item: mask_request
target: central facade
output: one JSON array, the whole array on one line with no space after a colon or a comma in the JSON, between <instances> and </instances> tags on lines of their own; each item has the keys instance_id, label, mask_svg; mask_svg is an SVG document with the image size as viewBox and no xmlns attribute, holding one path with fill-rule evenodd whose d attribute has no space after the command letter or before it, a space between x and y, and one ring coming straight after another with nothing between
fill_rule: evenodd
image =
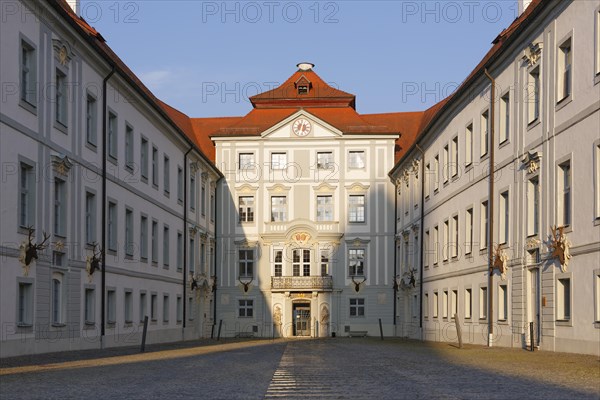
<instances>
[{"instance_id":1,"label":"central facade","mask_svg":"<svg viewBox=\"0 0 600 400\"><path fill-rule=\"evenodd\" d=\"M375 123L376 116L360 116L355 109L355 96L328 86L312 69L312 64L299 64L296 72L278 88L250 98L254 109L244 117L230 119L226 128L219 128L210 135L216 146L216 164L224 176L218 188L218 197L222 199L217 234L221 246L217 250L217 275L220 281L216 312L223 321L222 335L291 336L329 336L336 332L375 331L379 318L391 319L393 303L394 228L392 219L385 217L394 213L394 187L386 174L393 166L395 143L399 136L398 131L388 125Z\"/></svg>"}]
</instances>

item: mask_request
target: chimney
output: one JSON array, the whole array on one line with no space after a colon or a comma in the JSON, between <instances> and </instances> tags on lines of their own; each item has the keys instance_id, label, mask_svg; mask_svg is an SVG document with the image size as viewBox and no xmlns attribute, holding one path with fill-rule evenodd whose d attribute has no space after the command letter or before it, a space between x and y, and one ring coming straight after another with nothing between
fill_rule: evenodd
<instances>
[{"instance_id":1,"label":"chimney","mask_svg":"<svg viewBox=\"0 0 600 400\"><path fill-rule=\"evenodd\" d=\"M74 13L78 16L80 16L80 0L67 0L68 5L70 6Z\"/></svg>"},{"instance_id":2,"label":"chimney","mask_svg":"<svg viewBox=\"0 0 600 400\"><path fill-rule=\"evenodd\" d=\"M523 14L524 10L525 11L532 1L533 0L518 0L518 9L519 15Z\"/></svg>"}]
</instances>

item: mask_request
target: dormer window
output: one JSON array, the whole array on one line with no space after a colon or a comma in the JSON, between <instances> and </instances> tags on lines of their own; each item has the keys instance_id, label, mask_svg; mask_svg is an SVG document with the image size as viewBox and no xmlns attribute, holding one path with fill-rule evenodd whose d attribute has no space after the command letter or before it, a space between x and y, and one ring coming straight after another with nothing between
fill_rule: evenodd
<instances>
[{"instance_id":1,"label":"dormer window","mask_svg":"<svg viewBox=\"0 0 600 400\"><path fill-rule=\"evenodd\" d=\"M309 88L308 90L308 85L301 85L299 86L298 87L298 94L300 95L304 94L308 94Z\"/></svg>"}]
</instances>

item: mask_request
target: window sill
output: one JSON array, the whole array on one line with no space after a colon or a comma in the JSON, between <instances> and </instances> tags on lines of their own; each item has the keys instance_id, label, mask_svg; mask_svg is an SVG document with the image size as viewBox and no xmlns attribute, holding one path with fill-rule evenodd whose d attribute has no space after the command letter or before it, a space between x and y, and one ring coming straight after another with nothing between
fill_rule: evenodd
<instances>
[{"instance_id":1,"label":"window sill","mask_svg":"<svg viewBox=\"0 0 600 400\"><path fill-rule=\"evenodd\" d=\"M31 323L17 323L17 327L20 328L29 328L33 327L33 324Z\"/></svg>"},{"instance_id":2,"label":"window sill","mask_svg":"<svg viewBox=\"0 0 600 400\"><path fill-rule=\"evenodd\" d=\"M487 152L483 154L480 157L480 161L483 161L487 159L488 157L489 159L489 152Z\"/></svg>"},{"instance_id":3,"label":"window sill","mask_svg":"<svg viewBox=\"0 0 600 400\"><path fill-rule=\"evenodd\" d=\"M504 147L508 146L508 145L510 142L508 138L506 139L505 139L501 142L499 144L499 149L503 148Z\"/></svg>"},{"instance_id":4,"label":"window sill","mask_svg":"<svg viewBox=\"0 0 600 400\"><path fill-rule=\"evenodd\" d=\"M133 255L131 254L126 254L124 258L127 260L133 260Z\"/></svg>"},{"instance_id":5,"label":"window sill","mask_svg":"<svg viewBox=\"0 0 600 400\"><path fill-rule=\"evenodd\" d=\"M170 192L168 191L164 191L163 193L165 197L170 198Z\"/></svg>"},{"instance_id":6,"label":"window sill","mask_svg":"<svg viewBox=\"0 0 600 400\"><path fill-rule=\"evenodd\" d=\"M472 162L470 162L465 164L465 172L466 172L470 171L473 167L473 166Z\"/></svg>"},{"instance_id":7,"label":"window sill","mask_svg":"<svg viewBox=\"0 0 600 400\"><path fill-rule=\"evenodd\" d=\"M66 324L64 323L52 323L51 326L57 328L61 328L66 327Z\"/></svg>"},{"instance_id":8,"label":"window sill","mask_svg":"<svg viewBox=\"0 0 600 400\"><path fill-rule=\"evenodd\" d=\"M572 93L570 94L559 101L557 103L555 107L555 111L559 111L560 110L570 103L572 102L573 98Z\"/></svg>"},{"instance_id":9,"label":"window sill","mask_svg":"<svg viewBox=\"0 0 600 400\"><path fill-rule=\"evenodd\" d=\"M19 106L36 116L37 116L37 107L34 105L25 100L21 99L20 98L19 105Z\"/></svg>"},{"instance_id":10,"label":"window sill","mask_svg":"<svg viewBox=\"0 0 600 400\"><path fill-rule=\"evenodd\" d=\"M62 122L54 120L54 128L65 134L68 134L68 130L67 126L62 123Z\"/></svg>"},{"instance_id":11,"label":"window sill","mask_svg":"<svg viewBox=\"0 0 600 400\"><path fill-rule=\"evenodd\" d=\"M142 182L147 184L148 183L148 179L147 177L142 175L141 178L141 180Z\"/></svg>"},{"instance_id":12,"label":"window sill","mask_svg":"<svg viewBox=\"0 0 600 400\"><path fill-rule=\"evenodd\" d=\"M133 175L134 173L134 169L132 165L131 167L131 162L126 162L125 170L128 172Z\"/></svg>"},{"instance_id":13,"label":"window sill","mask_svg":"<svg viewBox=\"0 0 600 400\"><path fill-rule=\"evenodd\" d=\"M152 186L152 187L154 190L158 190L158 184L153 183Z\"/></svg>"},{"instance_id":14,"label":"window sill","mask_svg":"<svg viewBox=\"0 0 600 400\"><path fill-rule=\"evenodd\" d=\"M541 123L539 117L529 122L527 126L527 130L531 130L532 129Z\"/></svg>"},{"instance_id":15,"label":"window sill","mask_svg":"<svg viewBox=\"0 0 600 400\"><path fill-rule=\"evenodd\" d=\"M116 157L112 155L109 154L107 157L107 160L111 163L116 166L118 166L118 161Z\"/></svg>"},{"instance_id":16,"label":"window sill","mask_svg":"<svg viewBox=\"0 0 600 400\"><path fill-rule=\"evenodd\" d=\"M131 327L132 325L132 321L128 320L127 320L125 321L124 322L124 327Z\"/></svg>"},{"instance_id":17,"label":"window sill","mask_svg":"<svg viewBox=\"0 0 600 400\"><path fill-rule=\"evenodd\" d=\"M500 321L500 319L497 321L498 325L508 325L508 320L502 319Z\"/></svg>"},{"instance_id":18,"label":"window sill","mask_svg":"<svg viewBox=\"0 0 600 400\"><path fill-rule=\"evenodd\" d=\"M595 321L594 324L594 328L596 329L600 329L600 321Z\"/></svg>"},{"instance_id":19,"label":"window sill","mask_svg":"<svg viewBox=\"0 0 600 400\"><path fill-rule=\"evenodd\" d=\"M93 321L86 321L85 320L84 325L89 326L94 326L95 324L95 322Z\"/></svg>"},{"instance_id":20,"label":"window sill","mask_svg":"<svg viewBox=\"0 0 600 400\"><path fill-rule=\"evenodd\" d=\"M593 226L597 226L600 225L600 217L596 217L593 223L595 225Z\"/></svg>"},{"instance_id":21,"label":"window sill","mask_svg":"<svg viewBox=\"0 0 600 400\"><path fill-rule=\"evenodd\" d=\"M97 152L97 145L88 141L87 140L85 146L90 150L94 152Z\"/></svg>"},{"instance_id":22,"label":"window sill","mask_svg":"<svg viewBox=\"0 0 600 400\"><path fill-rule=\"evenodd\" d=\"M573 325L571 320L556 320L556 326L572 327Z\"/></svg>"},{"instance_id":23,"label":"window sill","mask_svg":"<svg viewBox=\"0 0 600 400\"><path fill-rule=\"evenodd\" d=\"M163 269L168 270L169 270L169 265L167 264L163 264Z\"/></svg>"},{"instance_id":24,"label":"window sill","mask_svg":"<svg viewBox=\"0 0 600 400\"><path fill-rule=\"evenodd\" d=\"M451 182L455 182L459 180L459 177L458 173L454 173L451 178Z\"/></svg>"},{"instance_id":25,"label":"window sill","mask_svg":"<svg viewBox=\"0 0 600 400\"><path fill-rule=\"evenodd\" d=\"M107 250L107 254L115 256L117 255L117 250L113 249L108 248L110 249Z\"/></svg>"},{"instance_id":26,"label":"window sill","mask_svg":"<svg viewBox=\"0 0 600 400\"><path fill-rule=\"evenodd\" d=\"M598 84L599 82L600 84L600 72L596 73L596 74L594 78L594 85Z\"/></svg>"},{"instance_id":27,"label":"window sill","mask_svg":"<svg viewBox=\"0 0 600 400\"><path fill-rule=\"evenodd\" d=\"M151 264L153 267L158 267L158 262L156 261L152 261Z\"/></svg>"},{"instance_id":28,"label":"window sill","mask_svg":"<svg viewBox=\"0 0 600 400\"><path fill-rule=\"evenodd\" d=\"M140 262L147 263L148 261L147 257L141 256L140 257Z\"/></svg>"}]
</instances>

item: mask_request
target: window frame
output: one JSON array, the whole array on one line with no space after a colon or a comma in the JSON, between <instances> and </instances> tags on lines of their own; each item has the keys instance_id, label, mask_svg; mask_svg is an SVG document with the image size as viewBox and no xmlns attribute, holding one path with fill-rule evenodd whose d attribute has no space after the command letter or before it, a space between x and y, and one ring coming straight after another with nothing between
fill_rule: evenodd
<instances>
[{"instance_id":1,"label":"window frame","mask_svg":"<svg viewBox=\"0 0 600 400\"><path fill-rule=\"evenodd\" d=\"M367 264L367 251L365 247L349 247L347 250L348 270L347 268L348 278L357 277L365 277L365 275Z\"/></svg>"},{"instance_id":2,"label":"window frame","mask_svg":"<svg viewBox=\"0 0 600 400\"><path fill-rule=\"evenodd\" d=\"M255 197L252 195L245 195L241 196L238 196L238 223L254 223L255 205ZM246 203L247 198L251 200L251 203ZM242 212L242 206L245 209Z\"/></svg>"},{"instance_id":3,"label":"window frame","mask_svg":"<svg viewBox=\"0 0 600 400\"><path fill-rule=\"evenodd\" d=\"M348 150L347 157L347 164L349 170L365 170L367 165L366 158L366 152L363 150ZM360 154L362 154L362 157L359 157Z\"/></svg>"},{"instance_id":4,"label":"window frame","mask_svg":"<svg viewBox=\"0 0 600 400\"><path fill-rule=\"evenodd\" d=\"M349 300L349 318L366 318L366 303L364 297L351 297L347 300Z\"/></svg>"},{"instance_id":5,"label":"window frame","mask_svg":"<svg viewBox=\"0 0 600 400\"><path fill-rule=\"evenodd\" d=\"M238 318L254 318L254 299L238 299Z\"/></svg>"},{"instance_id":6,"label":"window frame","mask_svg":"<svg viewBox=\"0 0 600 400\"><path fill-rule=\"evenodd\" d=\"M321 222L329 222L334 221L334 203L332 194L322 195L324 194L320 194L316 196L316 221ZM329 201L324 203L319 201L325 199L329 199Z\"/></svg>"},{"instance_id":7,"label":"window frame","mask_svg":"<svg viewBox=\"0 0 600 400\"><path fill-rule=\"evenodd\" d=\"M37 47L34 42L33 42L20 33L19 36L20 43L19 52L19 78L20 86L19 103L21 106L34 114L37 114L37 100L38 85L37 66L38 62L37 57ZM29 55L30 64L26 66L24 57L25 53Z\"/></svg>"},{"instance_id":8,"label":"window frame","mask_svg":"<svg viewBox=\"0 0 600 400\"><path fill-rule=\"evenodd\" d=\"M250 278L254 279L255 259L254 249L246 248L238 249L238 278Z\"/></svg>"},{"instance_id":9,"label":"window frame","mask_svg":"<svg viewBox=\"0 0 600 400\"><path fill-rule=\"evenodd\" d=\"M366 194L348 194L348 223L353 224L366 223L366 216L367 212L366 207ZM362 202L355 203L350 199L357 199L362 198Z\"/></svg>"}]
</instances>

